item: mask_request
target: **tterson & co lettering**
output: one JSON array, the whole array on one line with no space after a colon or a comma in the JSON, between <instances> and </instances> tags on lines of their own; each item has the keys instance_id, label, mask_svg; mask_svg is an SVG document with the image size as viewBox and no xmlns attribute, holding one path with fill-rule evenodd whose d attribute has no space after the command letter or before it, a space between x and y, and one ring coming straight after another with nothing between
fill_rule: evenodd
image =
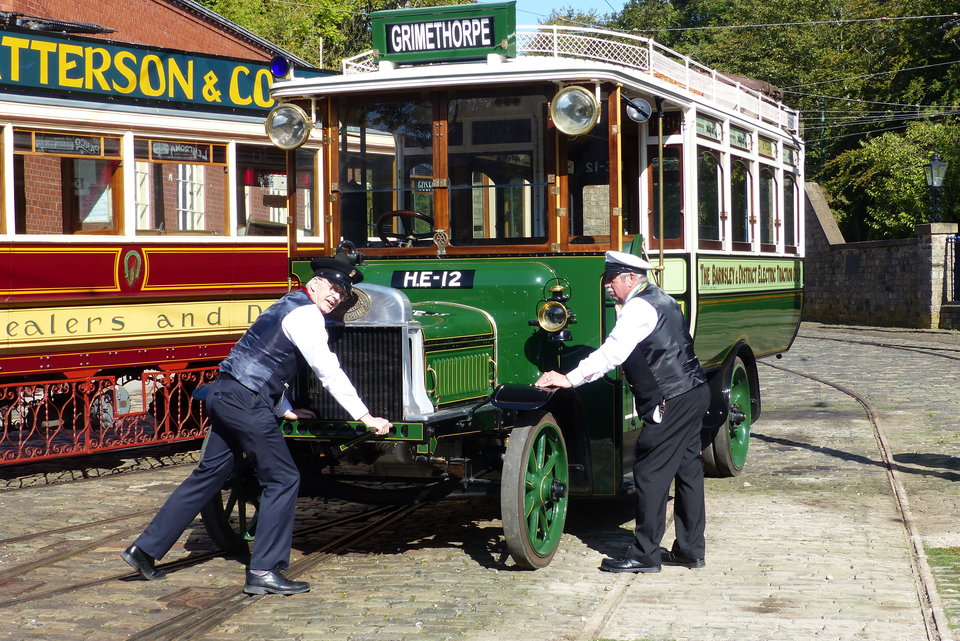
<instances>
[{"instance_id":1,"label":"tterson & co lettering","mask_svg":"<svg viewBox=\"0 0 960 641\"><path fill-rule=\"evenodd\" d=\"M30 37L6 33L0 39L0 84L64 90L89 93L180 102L263 109L272 107L274 102L268 93L274 78L266 66L246 65L233 61L127 47L93 44L50 37Z\"/></svg>"}]
</instances>

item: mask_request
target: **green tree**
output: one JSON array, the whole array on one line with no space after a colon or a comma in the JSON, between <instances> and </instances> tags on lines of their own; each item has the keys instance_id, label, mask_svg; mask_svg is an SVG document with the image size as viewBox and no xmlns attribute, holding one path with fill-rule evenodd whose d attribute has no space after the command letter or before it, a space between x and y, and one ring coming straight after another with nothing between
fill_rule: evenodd
<instances>
[{"instance_id":1,"label":"green tree","mask_svg":"<svg viewBox=\"0 0 960 641\"><path fill-rule=\"evenodd\" d=\"M807 142L807 178L824 183L833 195L831 202L850 237L907 234L910 220L919 220L926 209L925 187L901 191L880 186L905 159L891 153L880 153L880 148L921 150L922 145L909 139L907 127L924 132L923 123L956 111L960 96L960 47L957 43L960 23L941 0L798 0L787 3L771 3L766 0L632 0L612 21L613 26L651 37L718 70L764 80L784 89L786 102L802 111L803 137ZM956 156L951 136L944 136L939 148L942 157ZM917 166L929 158L929 151L917 157ZM956 220L957 213L949 208L944 218ZM928 16L901 20L904 16ZM886 214L890 224L881 223ZM868 160L877 166L865 167Z\"/></svg>"}]
</instances>

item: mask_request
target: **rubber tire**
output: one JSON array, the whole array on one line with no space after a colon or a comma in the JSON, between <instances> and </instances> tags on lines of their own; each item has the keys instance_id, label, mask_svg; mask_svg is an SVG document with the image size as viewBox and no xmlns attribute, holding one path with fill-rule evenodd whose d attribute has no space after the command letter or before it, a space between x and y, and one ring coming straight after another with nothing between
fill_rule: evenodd
<instances>
[{"instance_id":1,"label":"rubber tire","mask_svg":"<svg viewBox=\"0 0 960 641\"><path fill-rule=\"evenodd\" d=\"M744 420L735 424L729 418L719 429L712 442L704 448L703 455L705 472L708 476L721 477L734 477L740 474L746 463L752 419L752 411L750 377L742 358L737 357L731 369L730 378L726 383L730 391L729 398L729 412L738 411L744 414Z\"/></svg>"},{"instance_id":2,"label":"rubber tire","mask_svg":"<svg viewBox=\"0 0 960 641\"><path fill-rule=\"evenodd\" d=\"M212 540L221 550L231 553L249 553L249 543L254 540L257 522L260 488L251 465L245 461L239 461L221 492L207 503L201 510L201 517L205 530Z\"/></svg>"},{"instance_id":3,"label":"rubber tire","mask_svg":"<svg viewBox=\"0 0 960 641\"><path fill-rule=\"evenodd\" d=\"M501 478L501 515L507 548L518 568L533 570L543 568L551 562L558 548L562 536L568 504L569 472L566 448L562 433L551 413L545 413L535 425L513 428L509 438ZM563 483L564 489L560 498L553 496L555 483Z\"/></svg>"}]
</instances>

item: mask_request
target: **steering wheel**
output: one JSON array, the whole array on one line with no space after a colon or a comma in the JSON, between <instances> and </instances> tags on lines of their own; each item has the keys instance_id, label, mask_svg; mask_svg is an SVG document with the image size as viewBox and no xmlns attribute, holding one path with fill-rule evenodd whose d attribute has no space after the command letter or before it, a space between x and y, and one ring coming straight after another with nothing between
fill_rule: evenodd
<instances>
[{"instance_id":1,"label":"steering wheel","mask_svg":"<svg viewBox=\"0 0 960 641\"><path fill-rule=\"evenodd\" d=\"M433 229L434 221L432 217L410 210L393 210L382 215L375 221L375 230L379 238L386 247L412 247L416 241L430 240L433 238ZM429 224L430 228L429 232L417 233L413 232L417 220L422 220ZM394 219L400 220L399 229L407 231L396 233L392 232L392 225L386 225Z\"/></svg>"}]
</instances>

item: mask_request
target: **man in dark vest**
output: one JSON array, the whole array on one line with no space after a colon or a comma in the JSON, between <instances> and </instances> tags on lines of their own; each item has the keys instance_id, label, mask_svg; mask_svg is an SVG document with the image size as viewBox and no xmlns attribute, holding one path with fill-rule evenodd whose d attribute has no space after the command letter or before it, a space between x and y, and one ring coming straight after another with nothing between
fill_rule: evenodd
<instances>
[{"instance_id":1,"label":"man in dark vest","mask_svg":"<svg viewBox=\"0 0 960 641\"><path fill-rule=\"evenodd\" d=\"M154 563L165 555L208 501L221 491L234 466L235 459L244 454L253 465L262 488L256 534L247 572L244 591L250 594L294 594L309 591L309 583L287 579L282 573L288 566L300 475L278 426L279 415L291 420L314 417L309 410L293 409L283 394L302 361L309 365L319 380L352 417L380 436L387 433L392 425L386 419L372 416L330 350L324 318L350 294L353 284L363 279L349 255L340 252L334 257L313 260L314 277L302 288L288 294L265 310L246 331L220 366L219 378L209 387L205 400L212 426L198 467L171 495L143 533L120 556L149 581L163 576Z\"/></svg>"},{"instance_id":2,"label":"man in dark vest","mask_svg":"<svg viewBox=\"0 0 960 641\"><path fill-rule=\"evenodd\" d=\"M535 382L538 387L572 387L594 380L620 364L635 399L636 411L645 423L636 443L636 454L633 469L637 501L635 539L624 558L602 560L601 571L659 573L662 564L698 568L705 566L705 512L700 430L710 397L705 375L693 349L693 342L678 304L674 299L647 280L646 272L652 267L647 261L625 252L607 251L603 281L607 293L622 306L616 325L601 346L585 358L570 373L546 372ZM674 507L676 539L669 551L660 547L665 527L666 508L671 482L676 482Z\"/></svg>"}]
</instances>

